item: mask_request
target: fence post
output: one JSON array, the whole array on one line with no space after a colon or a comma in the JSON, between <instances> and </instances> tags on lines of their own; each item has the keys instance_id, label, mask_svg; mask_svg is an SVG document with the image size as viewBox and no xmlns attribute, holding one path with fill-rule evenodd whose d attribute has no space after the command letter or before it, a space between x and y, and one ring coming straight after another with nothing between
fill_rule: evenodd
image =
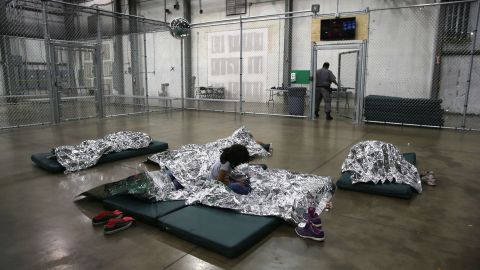
<instances>
[{"instance_id":1,"label":"fence post","mask_svg":"<svg viewBox=\"0 0 480 270\"><path fill-rule=\"evenodd\" d=\"M181 42L181 80L181 102L182 110L186 109L185 108L185 102L184 97L185 99L184 79L184 68L183 70L184 64L184 50L183 52L184 46L184 40L182 37Z\"/></svg>"},{"instance_id":2,"label":"fence post","mask_svg":"<svg viewBox=\"0 0 480 270\"><path fill-rule=\"evenodd\" d=\"M241 115L243 112L243 86L242 88L243 80L243 27L242 16L240 15L240 60L240 77L239 86L240 102L239 109Z\"/></svg>"},{"instance_id":3,"label":"fence post","mask_svg":"<svg viewBox=\"0 0 480 270\"><path fill-rule=\"evenodd\" d=\"M49 94L51 109L52 117L52 121L55 125L60 122L59 104L58 95L57 91L54 90L54 80L55 82L54 73L55 75L54 69L55 67L53 62L52 64L52 46L50 43L50 36L48 28L47 5L46 0L42 0L42 12L43 16L44 36L45 42L46 60L45 58L47 69L47 85Z\"/></svg>"},{"instance_id":4,"label":"fence post","mask_svg":"<svg viewBox=\"0 0 480 270\"><path fill-rule=\"evenodd\" d=\"M471 86L471 82L473 65L475 51L477 35L478 26L480 14L480 1L477 1L477 10L476 14L475 27L473 31L472 32L472 37L473 39L471 48L470 59L470 63L468 72L468 76L466 86L466 88L464 106L463 114L462 127L464 130L466 127L466 116L468 105L469 94Z\"/></svg>"},{"instance_id":5,"label":"fence post","mask_svg":"<svg viewBox=\"0 0 480 270\"><path fill-rule=\"evenodd\" d=\"M143 27L144 31L143 35L144 49L144 63L145 85L146 111L149 112L149 101L148 82L148 74L147 55L146 34L145 27L145 19L143 19ZM152 32L152 37L154 38L153 34Z\"/></svg>"},{"instance_id":6,"label":"fence post","mask_svg":"<svg viewBox=\"0 0 480 270\"><path fill-rule=\"evenodd\" d=\"M315 119L314 114L315 106L316 102L315 98L316 92L316 81L317 55L316 51L315 44L313 41L311 44L311 72L310 77L311 81L310 86L311 84L310 108L310 119L313 120Z\"/></svg>"},{"instance_id":7,"label":"fence post","mask_svg":"<svg viewBox=\"0 0 480 270\"><path fill-rule=\"evenodd\" d=\"M97 118L101 119L104 118L103 95L104 97L103 84L103 71L102 48L102 42L101 23L101 19L99 10L97 10L97 32L96 43L97 43L95 52L96 64L96 78L97 76L96 85L97 89L96 93L97 113Z\"/></svg>"}]
</instances>

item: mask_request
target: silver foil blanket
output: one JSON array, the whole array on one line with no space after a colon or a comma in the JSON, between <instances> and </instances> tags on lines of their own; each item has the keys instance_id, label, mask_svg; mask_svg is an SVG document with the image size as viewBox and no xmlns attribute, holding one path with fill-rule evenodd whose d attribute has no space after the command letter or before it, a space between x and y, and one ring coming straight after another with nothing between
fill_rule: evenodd
<instances>
[{"instance_id":1,"label":"silver foil blanket","mask_svg":"<svg viewBox=\"0 0 480 270\"><path fill-rule=\"evenodd\" d=\"M205 144L191 144L185 145L176 150L167 151L150 156L149 159L154 162L158 163L161 168L168 168L182 185L185 185L196 181L204 176L208 176L212 165L218 160L221 154L221 150L235 144L241 144L246 146L251 156L256 157L267 157L271 155L263 147L254 140L252 135L244 126L234 131L230 137L224 138Z\"/></svg>"},{"instance_id":2,"label":"silver foil blanket","mask_svg":"<svg viewBox=\"0 0 480 270\"><path fill-rule=\"evenodd\" d=\"M184 185L184 189L175 190L173 183L163 171L153 171L135 175L123 180L105 185L105 195L110 196L128 193L145 200L153 201L176 200L185 200L187 205L199 203L210 206L233 209L242 213L265 216L277 216L289 222L298 223L302 221L302 216L310 206L316 207L317 213L321 213L332 196L333 188L331 178L314 175L298 173L280 169L270 169L264 170L259 166L242 165L242 169L237 169L237 174L241 173L249 177L252 190L248 195L240 195L235 193L222 183L202 176L196 181L191 181L189 185Z\"/></svg>"},{"instance_id":3,"label":"silver foil blanket","mask_svg":"<svg viewBox=\"0 0 480 270\"><path fill-rule=\"evenodd\" d=\"M218 160L222 149L236 143L245 145L252 156L266 157L270 154L254 141L249 131L242 127L233 133L232 136L202 145L190 144L175 150L163 152L152 156L149 159L158 163L162 169L156 171L143 173L105 186L105 193L109 196L125 193L129 193L146 200L156 201L171 200L185 200L187 204L199 203L210 206L233 209L246 214L270 216L279 216L287 221L297 223L302 220L302 215L310 205L316 208L316 212L321 213L330 199L333 191L331 178L314 175L297 173L279 169L271 169L263 170L259 165L242 165L237 167L233 174L248 176L252 190L248 195L238 195L220 182L209 178L211 166ZM184 188L176 191L172 182L165 172L167 168Z\"/></svg>"},{"instance_id":4,"label":"silver foil blanket","mask_svg":"<svg viewBox=\"0 0 480 270\"><path fill-rule=\"evenodd\" d=\"M96 164L102 155L113 152L119 152L128 149L137 149L147 147L151 141L151 137L145 133L141 132L123 131L113 133L106 136L102 139L92 140L87 140L82 142L78 145L72 145L60 146L53 149L55 155L59 163L66 168L66 172L73 172L88 168Z\"/></svg>"},{"instance_id":5,"label":"silver foil blanket","mask_svg":"<svg viewBox=\"0 0 480 270\"><path fill-rule=\"evenodd\" d=\"M422 192L421 180L416 167L405 160L399 149L395 145L379 141L365 141L357 144L352 147L348 155L341 168L342 172L348 171L353 172L352 178L352 183L364 182L383 183L387 181L391 182L408 184L415 189L418 193Z\"/></svg>"}]
</instances>

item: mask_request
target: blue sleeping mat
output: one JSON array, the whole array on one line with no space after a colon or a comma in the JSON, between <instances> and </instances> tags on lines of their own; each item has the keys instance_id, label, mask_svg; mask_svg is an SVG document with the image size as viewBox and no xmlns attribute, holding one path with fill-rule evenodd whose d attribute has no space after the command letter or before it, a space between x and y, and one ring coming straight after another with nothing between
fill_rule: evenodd
<instances>
[{"instance_id":1,"label":"blue sleeping mat","mask_svg":"<svg viewBox=\"0 0 480 270\"><path fill-rule=\"evenodd\" d=\"M164 151L168 149L168 143L157 141L152 141L148 147L137 149L130 149L119 152L116 152L103 155L98 161L97 164L100 164L115 161L137 156L151 154L160 152ZM45 170L52 173L63 172L65 169L57 160L54 154L50 153L40 153L31 155L31 159L36 165Z\"/></svg>"},{"instance_id":2,"label":"blue sleeping mat","mask_svg":"<svg viewBox=\"0 0 480 270\"><path fill-rule=\"evenodd\" d=\"M336 183L338 188L348 190L380 195L399 198L406 199L410 199L412 196L414 191L409 185L405 184L399 184L386 182L382 184L376 184L372 182L366 183L360 183L352 184L351 177L352 173L347 171L343 173L340 178ZM416 165L416 153L404 153L404 158L409 162L414 165Z\"/></svg>"},{"instance_id":3,"label":"blue sleeping mat","mask_svg":"<svg viewBox=\"0 0 480 270\"><path fill-rule=\"evenodd\" d=\"M261 240L272 231L280 224L280 219L274 217L258 216L241 214L232 210L216 208L204 206L188 206L158 218L158 226L162 229L188 241L221 254L229 258L233 258L238 256Z\"/></svg>"},{"instance_id":4,"label":"blue sleeping mat","mask_svg":"<svg viewBox=\"0 0 480 270\"><path fill-rule=\"evenodd\" d=\"M106 209L113 210L117 209L137 219L153 225L156 225L158 218L177 210L186 206L183 200L173 201L152 202L148 202L140 200L136 198L132 195L116 195L103 200L103 205Z\"/></svg>"}]
</instances>

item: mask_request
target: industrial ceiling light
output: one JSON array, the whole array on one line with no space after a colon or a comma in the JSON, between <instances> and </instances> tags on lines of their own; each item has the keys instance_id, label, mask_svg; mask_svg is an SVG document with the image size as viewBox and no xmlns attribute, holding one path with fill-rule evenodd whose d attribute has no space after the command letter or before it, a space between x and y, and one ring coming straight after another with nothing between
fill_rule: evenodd
<instances>
[{"instance_id":1,"label":"industrial ceiling light","mask_svg":"<svg viewBox=\"0 0 480 270\"><path fill-rule=\"evenodd\" d=\"M313 4L311 8L311 12L315 14L316 15L318 14L320 9L320 5L318 4Z\"/></svg>"}]
</instances>

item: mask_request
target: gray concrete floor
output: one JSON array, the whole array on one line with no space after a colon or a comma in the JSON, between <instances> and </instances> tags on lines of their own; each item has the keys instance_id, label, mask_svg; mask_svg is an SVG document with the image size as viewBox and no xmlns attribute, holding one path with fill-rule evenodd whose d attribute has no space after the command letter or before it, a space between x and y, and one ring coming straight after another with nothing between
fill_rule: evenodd
<instances>
[{"instance_id":1,"label":"gray concrete floor","mask_svg":"<svg viewBox=\"0 0 480 270\"><path fill-rule=\"evenodd\" d=\"M241 117L234 114L187 111L107 119L102 121L92 119L65 123L60 125L0 131L0 214L0 269L212 269L223 268L246 269L298 269L302 268L333 269L480 269L480 213L477 208L480 202L480 162L480 133L466 133L449 130L426 129L371 125L361 126L352 125L347 118L337 118L329 123L322 119L315 121L279 117L247 116ZM49 174L35 167L30 160L31 153L48 151L52 147L64 144L74 144L89 138L97 138L114 131L131 130L147 132L155 138L169 143L172 150L186 143L205 143L228 135L241 125L246 125L258 139L274 143L274 156L264 162L271 166L338 178L341 164L351 146L361 140L376 139L394 143L404 152L417 151L419 169L434 170L440 182L438 187L424 187L424 193L409 201L340 190L334 196L334 210L322 214L326 239L323 243L301 239L296 236L291 226L284 224L240 257L233 260L228 259L142 223L137 223L133 228L109 237L104 236L101 228L91 227L90 217L102 209L100 202L86 198L72 200L78 188L101 182L114 181L148 168L141 164L145 156L98 166L76 174Z\"/></svg>"}]
</instances>

